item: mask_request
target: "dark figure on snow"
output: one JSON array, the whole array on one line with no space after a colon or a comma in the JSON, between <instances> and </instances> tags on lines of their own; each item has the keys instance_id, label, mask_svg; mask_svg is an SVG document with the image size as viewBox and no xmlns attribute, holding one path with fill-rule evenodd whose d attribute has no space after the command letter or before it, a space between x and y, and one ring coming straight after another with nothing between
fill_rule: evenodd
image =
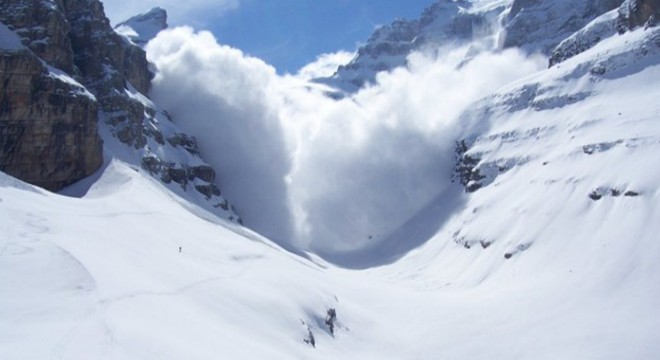
<instances>
[{"instance_id":1,"label":"dark figure on snow","mask_svg":"<svg viewBox=\"0 0 660 360\"><path fill-rule=\"evenodd\" d=\"M329 328L331 334L334 335L334 330L336 318L337 317L336 312L334 308L330 308L327 312L326 318L325 319L325 323Z\"/></svg>"}]
</instances>

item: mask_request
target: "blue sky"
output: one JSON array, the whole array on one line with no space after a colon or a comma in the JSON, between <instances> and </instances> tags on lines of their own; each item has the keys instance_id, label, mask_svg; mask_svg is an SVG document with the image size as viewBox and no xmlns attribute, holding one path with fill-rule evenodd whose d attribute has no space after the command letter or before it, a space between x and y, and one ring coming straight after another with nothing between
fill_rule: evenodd
<instances>
[{"instance_id":1,"label":"blue sky","mask_svg":"<svg viewBox=\"0 0 660 360\"><path fill-rule=\"evenodd\" d=\"M365 42L377 25L389 23L397 17L410 18L417 18L425 7L431 4L434 0L217 0L213 1L209 0L152 0L142 1L135 5L130 5L123 0L103 0L108 14L113 24L131 15L143 12L154 6L160 6L168 10L171 25L190 25L198 29L212 30L220 42L240 49L249 54L260 58L277 68L280 73L288 72L292 73L313 60L320 54L342 50L353 51L359 42Z\"/></svg>"}]
</instances>

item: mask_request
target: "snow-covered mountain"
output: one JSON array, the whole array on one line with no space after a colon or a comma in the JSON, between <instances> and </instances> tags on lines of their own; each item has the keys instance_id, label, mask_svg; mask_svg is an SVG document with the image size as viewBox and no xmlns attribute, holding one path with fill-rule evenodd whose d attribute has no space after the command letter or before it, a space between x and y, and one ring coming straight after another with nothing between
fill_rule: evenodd
<instances>
[{"instance_id":1,"label":"snow-covered mountain","mask_svg":"<svg viewBox=\"0 0 660 360\"><path fill-rule=\"evenodd\" d=\"M430 52L471 42L473 49L466 55L468 59L479 51L513 47L523 49L531 53L538 52L549 54L557 44L582 28L593 19L619 6L624 0L570 0L548 1L526 0L503 0L499 1L487 0L436 0L436 2L425 10L419 19L411 20L397 19L392 23L378 28L364 45L360 47L354 59L349 63L340 67L332 77L316 80L352 93L368 83L373 83L377 73L390 70L407 64L407 57L412 53L418 51Z\"/></svg>"},{"instance_id":2,"label":"snow-covered mountain","mask_svg":"<svg viewBox=\"0 0 660 360\"><path fill-rule=\"evenodd\" d=\"M158 7L155 7L145 13L134 16L120 23L115 26L115 31L120 34L126 37L139 46L143 47L161 31L168 27L167 20L167 14L166 10Z\"/></svg>"},{"instance_id":3,"label":"snow-covered mountain","mask_svg":"<svg viewBox=\"0 0 660 360\"><path fill-rule=\"evenodd\" d=\"M617 8L574 20L582 24L558 38L537 38L534 31L527 32L530 48L545 49L551 66L502 86L469 106L459 115L460 131L455 134L455 162L443 171L456 183L411 215L409 220L368 249L325 259L302 248L293 252L219 215L163 179L165 160L182 156L173 143L170 150L149 134L144 145L128 147L119 135L115 114L101 109L100 128L107 160L98 175L73 185L63 194L50 193L0 172L0 319L0 359L206 359L210 357L249 359L623 359L654 359L660 355L660 314L656 305L660 292L660 170L654 166L660 158L660 29L653 18L660 10L659 1L627 0ZM481 8L494 19L510 20L527 13L550 19L567 3L535 1L484 1L439 3L462 17ZM121 95L143 105L145 123L168 139L179 131L165 112L144 95L128 86ZM2 57L24 49L16 29L0 24ZM201 161L188 134L177 145L187 149L188 156L176 165ZM534 24L554 36L561 20ZM484 39L499 37L497 30L472 44L481 49ZM83 76L78 87L98 93ZM380 34L394 44L394 35ZM557 46L546 50L548 40Z\"/></svg>"},{"instance_id":4,"label":"snow-covered mountain","mask_svg":"<svg viewBox=\"0 0 660 360\"><path fill-rule=\"evenodd\" d=\"M378 72L387 71L406 64L407 56L416 51L433 51L443 45L454 44L463 44L470 41L476 46L493 48L497 40L495 37L500 15L508 1L479 1L473 2L465 0L438 0L424 11L420 18L412 20L399 19L376 30L363 46L359 48L355 57L350 63L340 67L331 78L317 79L318 82L330 84L346 91L352 92L373 81Z\"/></svg>"},{"instance_id":5,"label":"snow-covered mountain","mask_svg":"<svg viewBox=\"0 0 660 360\"><path fill-rule=\"evenodd\" d=\"M153 103L147 96L153 76L144 51L111 28L99 1L70 1L65 4L55 1L21 1L2 3L1 21L4 41L1 48L3 68L3 111L0 118L2 125L2 159L0 169L34 183L56 191L92 173L112 158L122 159L141 171L148 172L169 186L171 190L221 216L239 221L239 217L222 196L216 182L216 172L201 156L194 137L182 132L166 112ZM164 22L165 12L155 8L148 14L130 21L139 31L146 31L145 16ZM16 45L15 38L20 38L21 46Z\"/></svg>"}]
</instances>

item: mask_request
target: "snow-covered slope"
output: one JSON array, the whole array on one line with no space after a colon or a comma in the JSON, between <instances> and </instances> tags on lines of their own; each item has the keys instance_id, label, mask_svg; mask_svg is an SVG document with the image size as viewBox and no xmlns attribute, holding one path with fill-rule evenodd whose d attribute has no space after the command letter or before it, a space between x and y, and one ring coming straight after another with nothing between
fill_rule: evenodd
<instances>
[{"instance_id":1,"label":"snow-covered slope","mask_svg":"<svg viewBox=\"0 0 660 360\"><path fill-rule=\"evenodd\" d=\"M167 12L163 8L155 7L145 13L134 16L120 23L115 26L115 31L120 34L126 37L136 44L143 47L161 31L168 27L167 20Z\"/></svg>"},{"instance_id":2,"label":"snow-covered slope","mask_svg":"<svg viewBox=\"0 0 660 360\"><path fill-rule=\"evenodd\" d=\"M113 158L97 176L71 189L76 198L46 192L0 173L0 359L206 359L211 358L258 359L654 359L660 356L660 312L656 306L660 293L660 169L655 166L660 158L660 86L660 27L641 28L623 33L598 32L605 35L548 69L510 83L470 106L460 117L463 131L457 138L455 184L368 252L346 254L330 263L310 253L286 251L264 237L217 216L171 191L160 180L148 175L134 158L143 156L118 143L105 144ZM166 114L157 114L158 128L168 134ZM577 34L585 34L612 15L608 13ZM131 91L128 95L149 106L150 101Z\"/></svg>"},{"instance_id":3,"label":"snow-covered slope","mask_svg":"<svg viewBox=\"0 0 660 360\"><path fill-rule=\"evenodd\" d=\"M342 269L314 257L293 255L255 234L217 218L165 191L162 184L124 163L113 161L83 198L70 198L44 192L0 174L0 269L0 357L8 359L43 358L68 359L205 359L211 356L226 358L404 359L423 358L489 359L498 358L539 359L575 358L586 359L655 358L660 352L656 300L660 295L660 247L655 237L659 224L660 171L655 168L660 146L658 90L655 79L660 78L659 29L639 30L609 39L560 65L506 87L478 104L463 119L475 123L465 135L466 155L478 160L474 170L486 177L475 192L463 195L463 203L430 239L390 265L360 270ZM435 225L432 206L401 229L399 241L413 241ZM337 315L332 335L325 322L329 309L335 309Z\"/></svg>"},{"instance_id":4,"label":"snow-covered slope","mask_svg":"<svg viewBox=\"0 0 660 360\"><path fill-rule=\"evenodd\" d=\"M4 23L0 22L0 49L7 50L14 50L25 49L21 42L20 39L16 33L7 27Z\"/></svg>"}]
</instances>

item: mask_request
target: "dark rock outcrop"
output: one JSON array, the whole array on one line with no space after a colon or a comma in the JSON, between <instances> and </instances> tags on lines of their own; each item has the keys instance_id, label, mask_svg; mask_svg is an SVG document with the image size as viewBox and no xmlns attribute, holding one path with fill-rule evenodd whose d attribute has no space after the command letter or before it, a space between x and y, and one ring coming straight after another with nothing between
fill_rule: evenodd
<instances>
[{"instance_id":1,"label":"dark rock outcrop","mask_svg":"<svg viewBox=\"0 0 660 360\"><path fill-rule=\"evenodd\" d=\"M132 85L138 92L145 93L149 91L152 75L150 71L144 50L127 42L124 38L114 32L104 13L103 6L99 0L64 0L64 7L67 19L71 25L69 36L75 57L74 61L85 79L85 85L95 91L101 102L115 90L123 92L128 84Z\"/></svg>"},{"instance_id":2,"label":"dark rock outcrop","mask_svg":"<svg viewBox=\"0 0 660 360\"><path fill-rule=\"evenodd\" d=\"M77 75L77 70L74 65L73 58L73 53L69 36L70 25L61 9L63 5L60 0L56 1L26 0L0 0L0 20L19 35L23 44L37 56L52 66L72 75Z\"/></svg>"},{"instance_id":3,"label":"dark rock outcrop","mask_svg":"<svg viewBox=\"0 0 660 360\"><path fill-rule=\"evenodd\" d=\"M486 178L481 173L478 167L481 160L479 158L471 156L467 154L469 147L464 139L456 144L456 164L454 170L454 178L464 187L466 192L471 193L476 191L483 186L482 181Z\"/></svg>"},{"instance_id":4,"label":"dark rock outcrop","mask_svg":"<svg viewBox=\"0 0 660 360\"><path fill-rule=\"evenodd\" d=\"M628 190L624 192L618 188L605 186L601 186L590 192L588 196L591 200L596 201L603 199L605 197L610 197L617 198L622 195L628 197L637 197L641 194L638 191Z\"/></svg>"},{"instance_id":5,"label":"dark rock outcrop","mask_svg":"<svg viewBox=\"0 0 660 360\"><path fill-rule=\"evenodd\" d=\"M660 0L626 0L615 10L609 12L601 16L588 25L560 43L553 51L550 58L549 65L553 66L564 61L593 47L603 39L610 37L617 33L623 33L639 27L651 27L656 26L660 18Z\"/></svg>"},{"instance_id":6,"label":"dark rock outcrop","mask_svg":"<svg viewBox=\"0 0 660 360\"><path fill-rule=\"evenodd\" d=\"M519 47L531 52L540 52L548 54L561 42L575 32L581 29L591 21L601 15L618 7L624 0L584 0L562 1L524 0L514 0L510 11L505 22L506 35L503 40L504 48Z\"/></svg>"},{"instance_id":7,"label":"dark rock outcrop","mask_svg":"<svg viewBox=\"0 0 660 360\"><path fill-rule=\"evenodd\" d=\"M17 38L10 41L0 38L0 78L2 88L0 114L0 169L23 180L56 191L90 174L101 166L103 159L103 146L96 127L102 128L109 149L129 147L120 151L122 160L140 165L172 190L224 218L241 222L234 210L220 194L214 170L202 160L194 137L181 133L167 113L161 110L146 97L153 76L144 50L125 37L114 31L104 13L100 0L0 0L0 30Z\"/></svg>"},{"instance_id":8,"label":"dark rock outcrop","mask_svg":"<svg viewBox=\"0 0 660 360\"><path fill-rule=\"evenodd\" d=\"M102 163L102 141L97 132L97 116L98 106L93 96L80 86L63 81L54 76L33 53L27 50L10 52L0 50L0 170L25 181L50 190L58 190L96 171Z\"/></svg>"},{"instance_id":9,"label":"dark rock outcrop","mask_svg":"<svg viewBox=\"0 0 660 360\"><path fill-rule=\"evenodd\" d=\"M616 20L617 18L616 9L603 15L582 29L572 35L560 43L552 52L549 61L549 66L551 67L585 51L593 47L603 39L610 37L616 33Z\"/></svg>"},{"instance_id":10,"label":"dark rock outcrop","mask_svg":"<svg viewBox=\"0 0 660 360\"><path fill-rule=\"evenodd\" d=\"M617 23L617 28L620 33L643 26L651 27L652 26L656 26L660 21L660 0L626 0L619 9L619 15Z\"/></svg>"},{"instance_id":11,"label":"dark rock outcrop","mask_svg":"<svg viewBox=\"0 0 660 360\"><path fill-rule=\"evenodd\" d=\"M329 330L330 334L334 336L337 317L336 310L333 308L327 309L327 313L324 321Z\"/></svg>"},{"instance_id":12,"label":"dark rock outcrop","mask_svg":"<svg viewBox=\"0 0 660 360\"><path fill-rule=\"evenodd\" d=\"M101 166L103 160L102 151L102 141L97 131L98 104L94 96L73 78L80 74L74 62L74 55L69 37L70 25L63 12L59 10L60 3L47 1L3 0L0 4L0 20L6 29L16 35L22 45L20 49L0 49L0 160L0 170L25 181L52 190L57 190L93 173Z\"/></svg>"}]
</instances>

